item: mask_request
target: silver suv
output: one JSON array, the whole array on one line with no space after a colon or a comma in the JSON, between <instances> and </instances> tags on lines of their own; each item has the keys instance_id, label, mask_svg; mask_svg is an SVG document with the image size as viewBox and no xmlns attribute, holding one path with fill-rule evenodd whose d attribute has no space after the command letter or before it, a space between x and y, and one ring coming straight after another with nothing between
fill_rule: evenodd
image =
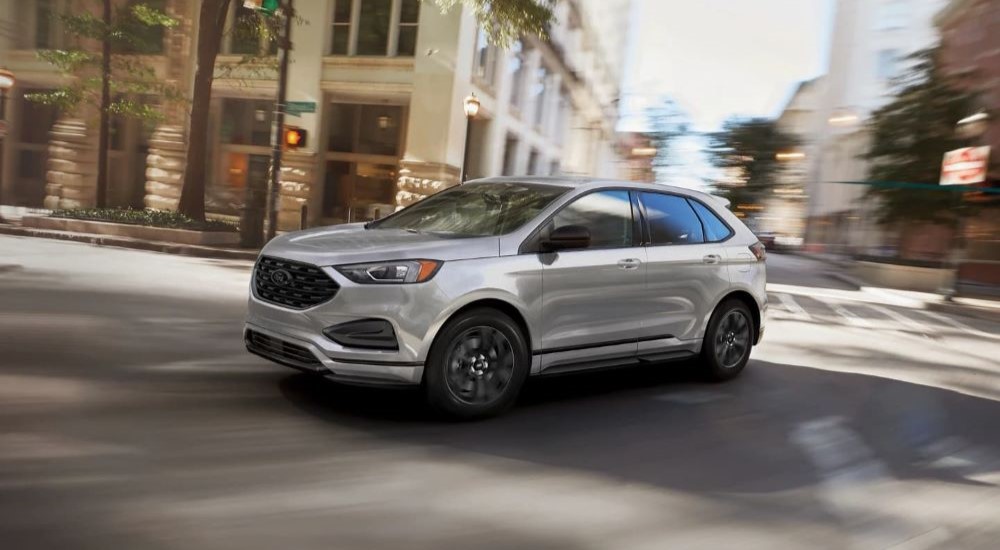
<instances>
[{"instance_id":1,"label":"silver suv","mask_svg":"<svg viewBox=\"0 0 1000 550\"><path fill-rule=\"evenodd\" d=\"M764 248L720 198L687 189L611 181L552 178L490 178L453 187L376 222L322 228L282 235L264 247L254 271L245 338L248 351L284 365L348 383L421 385L430 404L448 414L469 418L496 414L512 404L528 376L700 357L707 375L716 381L734 377L746 366L752 346L761 339L766 307Z\"/></svg>"}]
</instances>

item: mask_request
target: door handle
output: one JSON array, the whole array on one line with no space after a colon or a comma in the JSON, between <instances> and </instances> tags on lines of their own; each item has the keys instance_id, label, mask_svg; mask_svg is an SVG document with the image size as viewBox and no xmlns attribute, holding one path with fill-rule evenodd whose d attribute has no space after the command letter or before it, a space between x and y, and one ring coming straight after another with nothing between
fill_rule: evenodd
<instances>
[{"instance_id":1,"label":"door handle","mask_svg":"<svg viewBox=\"0 0 1000 550\"><path fill-rule=\"evenodd\" d=\"M703 263L708 264L717 264L721 262L721 256L716 254L710 254L703 257Z\"/></svg>"},{"instance_id":2,"label":"door handle","mask_svg":"<svg viewBox=\"0 0 1000 550\"><path fill-rule=\"evenodd\" d=\"M634 258L627 259L622 259L617 262L618 267L625 270L632 270L637 269L641 264L641 260Z\"/></svg>"}]
</instances>

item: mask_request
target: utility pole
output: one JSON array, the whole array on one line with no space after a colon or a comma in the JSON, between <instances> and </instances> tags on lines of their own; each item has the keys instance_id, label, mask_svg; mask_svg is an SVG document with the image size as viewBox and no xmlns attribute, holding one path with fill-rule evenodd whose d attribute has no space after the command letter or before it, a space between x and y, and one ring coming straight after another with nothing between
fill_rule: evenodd
<instances>
[{"instance_id":1,"label":"utility pole","mask_svg":"<svg viewBox=\"0 0 1000 550\"><path fill-rule=\"evenodd\" d=\"M275 111L274 124L272 130L272 160L271 164L267 210L267 226L265 243L275 238L277 224L277 216L280 203L280 186L283 155L283 137L287 104L287 91L290 56L292 48L291 35L294 12L294 0L285 0L282 10L284 19L283 26L283 33L279 40L279 49L280 63L277 101Z\"/></svg>"}]
</instances>

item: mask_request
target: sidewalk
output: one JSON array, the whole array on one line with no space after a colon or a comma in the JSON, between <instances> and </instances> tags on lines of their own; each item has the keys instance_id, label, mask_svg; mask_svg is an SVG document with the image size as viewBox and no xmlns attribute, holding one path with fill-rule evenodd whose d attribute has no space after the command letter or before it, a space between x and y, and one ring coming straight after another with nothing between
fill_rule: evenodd
<instances>
[{"instance_id":1,"label":"sidewalk","mask_svg":"<svg viewBox=\"0 0 1000 550\"><path fill-rule=\"evenodd\" d=\"M7 235L53 239L85 243L101 246L115 247L149 251L204 258L256 261L259 250L180 244L158 241L143 240L125 237L28 228L10 223L11 219L5 217L5 223L0 223L0 234Z\"/></svg>"},{"instance_id":2,"label":"sidewalk","mask_svg":"<svg viewBox=\"0 0 1000 550\"><path fill-rule=\"evenodd\" d=\"M848 273L836 271L827 271L827 276L857 288L858 290L890 296L902 301L920 302L924 309L958 315L963 315L994 322L1000 322L1000 300L985 298L977 298L956 296L949 300L941 294L875 286L864 280ZM846 267L849 262L843 260L837 263L827 262L836 267ZM811 259L813 255L802 254ZM820 258L812 258L820 261L825 261Z\"/></svg>"}]
</instances>

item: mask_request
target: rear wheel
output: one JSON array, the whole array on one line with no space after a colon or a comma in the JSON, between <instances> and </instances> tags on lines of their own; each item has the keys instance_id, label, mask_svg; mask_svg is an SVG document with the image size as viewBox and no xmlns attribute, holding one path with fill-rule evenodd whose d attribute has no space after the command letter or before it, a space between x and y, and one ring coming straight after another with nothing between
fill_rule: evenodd
<instances>
[{"instance_id":1,"label":"rear wheel","mask_svg":"<svg viewBox=\"0 0 1000 550\"><path fill-rule=\"evenodd\" d=\"M718 306L711 318L704 339L702 350L702 357L706 373L712 380L721 381L734 378L744 369L749 359L754 333L753 317L747 305L739 300L727 300Z\"/></svg>"},{"instance_id":2,"label":"rear wheel","mask_svg":"<svg viewBox=\"0 0 1000 550\"><path fill-rule=\"evenodd\" d=\"M429 354L425 374L425 394L430 405L441 412L455 417L468 419L486 417L502 412L514 403L529 371L530 357L525 338L517 324L508 315L493 309L483 308L468 311L449 321L438 336Z\"/></svg>"}]
</instances>

